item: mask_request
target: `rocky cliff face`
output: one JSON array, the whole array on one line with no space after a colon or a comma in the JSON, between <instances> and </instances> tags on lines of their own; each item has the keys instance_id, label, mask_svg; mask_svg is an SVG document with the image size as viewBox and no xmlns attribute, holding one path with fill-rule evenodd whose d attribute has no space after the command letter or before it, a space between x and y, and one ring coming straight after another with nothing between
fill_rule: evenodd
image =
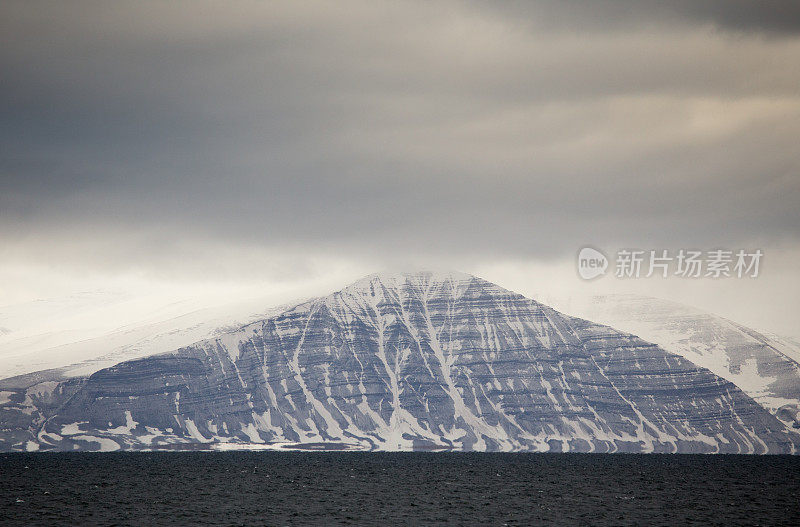
<instances>
[{"instance_id":1,"label":"rocky cliff face","mask_svg":"<svg viewBox=\"0 0 800 527\"><path fill-rule=\"evenodd\" d=\"M281 314L172 353L122 363L74 383L73 394L56 384L58 407L48 409L23 435L18 428L0 430L4 449L89 449L154 448L201 445L211 448L289 446L311 448L508 450L537 451L790 453L799 445L798 436L733 384L683 358L626 333L564 315L548 307L469 275L417 273L368 277L339 292L297 306ZM15 400L22 396L17 392L7 392Z\"/></svg>"}]
</instances>

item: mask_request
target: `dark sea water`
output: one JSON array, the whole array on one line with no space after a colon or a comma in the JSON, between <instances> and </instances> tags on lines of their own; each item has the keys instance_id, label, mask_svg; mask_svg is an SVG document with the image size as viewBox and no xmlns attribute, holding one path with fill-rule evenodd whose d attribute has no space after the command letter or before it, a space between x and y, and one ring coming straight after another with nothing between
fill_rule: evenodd
<instances>
[{"instance_id":1,"label":"dark sea water","mask_svg":"<svg viewBox=\"0 0 800 527\"><path fill-rule=\"evenodd\" d=\"M167 452L159 453L69 453L0 455L0 525L542 525L800 525L800 457L770 456L514 454L439 453Z\"/></svg>"}]
</instances>

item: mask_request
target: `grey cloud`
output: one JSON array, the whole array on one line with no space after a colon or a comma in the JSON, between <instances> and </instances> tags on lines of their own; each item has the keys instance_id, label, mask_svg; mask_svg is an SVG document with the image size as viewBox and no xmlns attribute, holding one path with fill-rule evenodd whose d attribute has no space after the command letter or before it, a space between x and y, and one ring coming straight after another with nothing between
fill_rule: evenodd
<instances>
[{"instance_id":1,"label":"grey cloud","mask_svg":"<svg viewBox=\"0 0 800 527\"><path fill-rule=\"evenodd\" d=\"M623 9L620 3L541 3L495 8L464 3L424 4L280 4L136 3L5 4L0 26L0 69L6 73L0 88L0 231L6 255L45 250L102 265L165 265L164 259L187 260L185 247L195 245L238 257L249 250L303 248L380 258L400 254L455 258L562 257L583 243L704 245L800 241L800 164L794 152L800 131L800 40L793 36L791 8L782 7L750 16L744 3L706 3L702 9L683 3ZM746 32L745 36L705 30L704 23Z\"/></svg>"}]
</instances>

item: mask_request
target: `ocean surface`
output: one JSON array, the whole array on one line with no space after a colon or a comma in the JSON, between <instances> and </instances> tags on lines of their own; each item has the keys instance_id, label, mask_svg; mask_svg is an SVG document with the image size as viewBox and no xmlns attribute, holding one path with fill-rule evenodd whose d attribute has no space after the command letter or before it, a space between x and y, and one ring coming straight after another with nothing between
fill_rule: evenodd
<instances>
[{"instance_id":1,"label":"ocean surface","mask_svg":"<svg viewBox=\"0 0 800 527\"><path fill-rule=\"evenodd\" d=\"M761 456L425 453L280 452L161 452L153 453L76 453L0 454L0 525L508 525L800 525L800 456Z\"/></svg>"}]
</instances>

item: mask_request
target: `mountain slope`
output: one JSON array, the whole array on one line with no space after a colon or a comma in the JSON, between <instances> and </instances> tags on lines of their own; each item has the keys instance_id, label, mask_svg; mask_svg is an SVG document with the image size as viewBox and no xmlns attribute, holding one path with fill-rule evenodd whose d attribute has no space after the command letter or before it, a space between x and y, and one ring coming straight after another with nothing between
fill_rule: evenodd
<instances>
[{"instance_id":1,"label":"mountain slope","mask_svg":"<svg viewBox=\"0 0 800 527\"><path fill-rule=\"evenodd\" d=\"M682 304L654 298L635 295L603 295L581 302L574 299L562 302L574 314L633 333L691 361L734 383L757 402L786 423L800 429L800 348L790 340L762 334L721 317Z\"/></svg>"},{"instance_id":2,"label":"mountain slope","mask_svg":"<svg viewBox=\"0 0 800 527\"><path fill-rule=\"evenodd\" d=\"M213 336L224 330L280 312L279 308L265 310L263 306L271 304L269 299L257 298L208 308L206 299L193 299L170 302L163 306L164 300L151 300L147 297L136 298L131 295L95 292L47 300L40 300L21 305L0 307L0 322L16 328L0 333L0 380L49 370L63 378L85 376L123 361L169 351Z\"/></svg>"},{"instance_id":3,"label":"mountain slope","mask_svg":"<svg viewBox=\"0 0 800 527\"><path fill-rule=\"evenodd\" d=\"M799 438L732 383L634 336L565 315L538 303L469 275L414 273L368 277L337 293L299 305L276 316L242 327L237 331L169 353L128 362L96 372L72 391L54 385L57 403L39 414L27 438L3 436L5 448L82 449L150 448L207 443L216 448L253 445L375 449L425 449L634 452L700 452L793 453ZM25 407L22 392L8 392L5 413Z\"/></svg>"}]
</instances>

